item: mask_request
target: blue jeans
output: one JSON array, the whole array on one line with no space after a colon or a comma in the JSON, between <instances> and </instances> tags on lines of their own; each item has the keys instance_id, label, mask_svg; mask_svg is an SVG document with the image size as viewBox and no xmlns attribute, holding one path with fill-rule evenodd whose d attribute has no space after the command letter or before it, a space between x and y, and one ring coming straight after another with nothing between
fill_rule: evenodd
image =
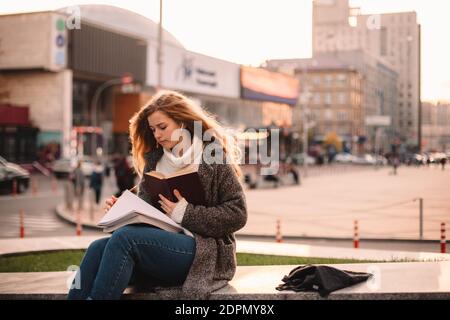
<instances>
[{"instance_id":1,"label":"blue jeans","mask_svg":"<svg viewBox=\"0 0 450 320\"><path fill-rule=\"evenodd\" d=\"M73 284L79 284L78 288L73 286L68 293L67 299L120 299L123 292L133 279L160 286L173 286L182 285L190 269L196 250L195 239L182 233L173 233L146 225L128 225L120 228L114 232L110 238L99 239L91 243L84 256L75 278Z\"/></svg>"}]
</instances>

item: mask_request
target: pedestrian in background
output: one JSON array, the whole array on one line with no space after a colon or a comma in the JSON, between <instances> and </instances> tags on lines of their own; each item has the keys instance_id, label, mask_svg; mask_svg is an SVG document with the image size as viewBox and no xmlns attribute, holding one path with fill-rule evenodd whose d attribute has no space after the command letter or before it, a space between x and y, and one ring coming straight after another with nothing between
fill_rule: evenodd
<instances>
[{"instance_id":1,"label":"pedestrian in background","mask_svg":"<svg viewBox=\"0 0 450 320\"><path fill-rule=\"evenodd\" d=\"M394 156L393 161L393 174L396 175L397 175L397 169L400 164L400 161L398 156Z\"/></svg>"},{"instance_id":2,"label":"pedestrian in background","mask_svg":"<svg viewBox=\"0 0 450 320\"><path fill-rule=\"evenodd\" d=\"M84 194L85 184L85 179L84 174L82 170L82 162L78 161L76 169L73 171L72 180L74 185L75 197L77 199L78 203L78 208L80 211L83 207Z\"/></svg>"},{"instance_id":3,"label":"pedestrian in background","mask_svg":"<svg viewBox=\"0 0 450 320\"><path fill-rule=\"evenodd\" d=\"M98 205L100 201L101 192L103 184L103 179L104 169L100 161L96 161L95 167L90 177L90 188L94 190L95 195L95 199L96 205Z\"/></svg>"},{"instance_id":4,"label":"pedestrian in background","mask_svg":"<svg viewBox=\"0 0 450 320\"><path fill-rule=\"evenodd\" d=\"M129 165L125 156L121 156L116 159L115 168L114 167L115 173L117 186L119 190L118 191L115 196L120 197L124 190L130 189L134 186L135 174L133 169Z\"/></svg>"}]
</instances>

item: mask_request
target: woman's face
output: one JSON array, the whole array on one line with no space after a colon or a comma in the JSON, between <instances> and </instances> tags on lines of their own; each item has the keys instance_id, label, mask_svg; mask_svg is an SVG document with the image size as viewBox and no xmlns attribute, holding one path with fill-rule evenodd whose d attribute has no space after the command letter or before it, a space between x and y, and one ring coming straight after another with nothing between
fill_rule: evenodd
<instances>
[{"instance_id":1,"label":"woman's face","mask_svg":"<svg viewBox=\"0 0 450 320\"><path fill-rule=\"evenodd\" d=\"M171 137L174 130L180 129L180 125L179 125L171 118L164 113L165 112L157 111L148 116L148 120L149 126L154 135L155 138L158 144L164 148L169 150L179 143L180 140L175 141L171 141Z\"/></svg>"}]
</instances>

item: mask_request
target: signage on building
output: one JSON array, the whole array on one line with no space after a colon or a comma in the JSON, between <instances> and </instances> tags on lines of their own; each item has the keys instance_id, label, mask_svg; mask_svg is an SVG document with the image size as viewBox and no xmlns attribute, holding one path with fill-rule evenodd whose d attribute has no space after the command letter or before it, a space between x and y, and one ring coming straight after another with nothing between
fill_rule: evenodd
<instances>
[{"instance_id":1,"label":"signage on building","mask_svg":"<svg viewBox=\"0 0 450 320\"><path fill-rule=\"evenodd\" d=\"M373 116L367 116L365 119L365 124L369 126L390 126L391 124L391 117L389 116L375 115Z\"/></svg>"},{"instance_id":2,"label":"signage on building","mask_svg":"<svg viewBox=\"0 0 450 320\"><path fill-rule=\"evenodd\" d=\"M185 50L186 49L170 46L164 46L163 51L163 60L162 87L167 88L195 93L235 98L239 98L239 65L229 62ZM151 45L148 49L148 55L147 84L153 86L157 86L157 82L158 66L156 62L156 49Z\"/></svg>"},{"instance_id":3,"label":"signage on building","mask_svg":"<svg viewBox=\"0 0 450 320\"><path fill-rule=\"evenodd\" d=\"M241 66L240 81L241 79L241 94L242 98L246 99L284 103L291 105L295 105L297 103L299 96L299 83L297 79L287 75L270 71L265 69Z\"/></svg>"},{"instance_id":4,"label":"signage on building","mask_svg":"<svg viewBox=\"0 0 450 320\"><path fill-rule=\"evenodd\" d=\"M67 63L67 32L66 28L65 17L61 15L53 15L52 18L53 21L50 35L52 40L51 43L51 65L50 69L55 70L55 71L66 67Z\"/></svg>"},{"instance_id":5,"label":"signage on building","mask_svg":"<svg viewBox=\"0 0 450 320\"><path fill-rule=\"evenodd\" d=\"M37 12L35 13L30 13L6 15L0 16L0 69L44 69L54 71L58 71L67 67L67 32L65 28L65 16L52 12Z\"/></svg>"}]
</instances>

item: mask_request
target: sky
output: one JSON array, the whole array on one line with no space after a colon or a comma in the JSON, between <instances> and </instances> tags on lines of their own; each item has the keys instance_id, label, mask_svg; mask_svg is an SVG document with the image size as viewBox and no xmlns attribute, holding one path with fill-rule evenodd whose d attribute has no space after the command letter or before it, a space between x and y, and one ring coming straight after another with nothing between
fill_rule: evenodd
<instances>
[{"instance_id":1,"label":"sky","mask_svg":"<svg viewBox=\"0 0 450 320\"><path fill-rule=\"evenodd\" d=\"M312 55L311 37L312 29L311 23L312 7L312 0L163 0L163 26L189 50L240 64L257 66L269 59L290 58L306 58ZM450 21L448 14L450 7L450 0L350 0L350 5L360 7L363 14L409 11L416 11L422 28L422 100L450 100L450 64L447 59L450 55L450 42L444 38L450 29ZM0 14L9 13L49 10L80 4L105 4L112 5L133 11L159 22L159 0L39 0L0 0Z\"/></svg>"}]
</instances>

